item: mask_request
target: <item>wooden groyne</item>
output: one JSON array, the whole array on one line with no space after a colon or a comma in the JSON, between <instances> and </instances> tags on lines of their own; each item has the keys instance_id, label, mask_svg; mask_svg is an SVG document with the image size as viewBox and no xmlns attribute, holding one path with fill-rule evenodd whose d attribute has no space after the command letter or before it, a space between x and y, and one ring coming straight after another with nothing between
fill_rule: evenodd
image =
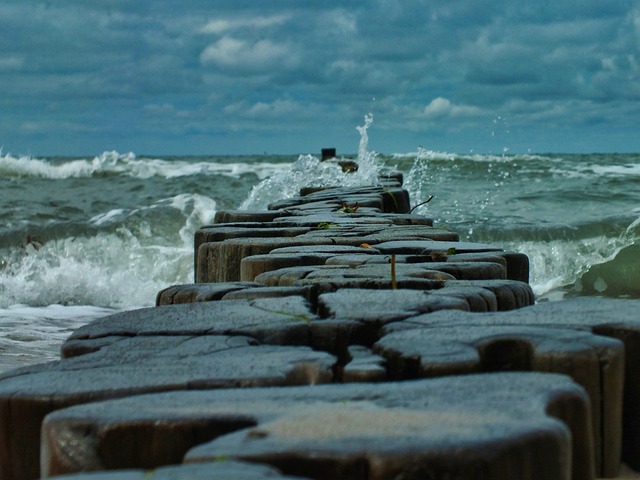
<instances>
[{"instance_id":1,"label":"wooden groyne","mask_svg":"<svg viewBox=\"0 0 640 480\"><path fill-rule=\"evenodd\" d=\"M9 371L0 376L0 480L25 480L86 472L68 479L354 479L590 480L596 477L616 477L622 461L640 468L640 378L635 368L640 360L640 305L639 301L587 298L535 305L526 256L491 245L459 241L457 233L434 226L431 219L413 213L400 173L387 172L376 186L303 189L299 196L274 203L264 212L222 211L194 236L194 284L170 286L158 293L156 307L120 313L93 322L75 331L62 347L61 360Z\"/></svg>"}]
</instances>

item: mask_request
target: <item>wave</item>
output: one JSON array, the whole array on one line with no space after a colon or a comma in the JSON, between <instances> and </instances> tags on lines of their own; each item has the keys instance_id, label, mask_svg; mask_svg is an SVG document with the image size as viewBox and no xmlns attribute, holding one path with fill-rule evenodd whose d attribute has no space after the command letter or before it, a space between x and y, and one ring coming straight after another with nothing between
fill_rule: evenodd
<instances>
[{"instance_id":1,"label":"wave","mask_svg":"<svg viewBox=\"0 0 640 480\"><path fill-rule=\"evenodd\" d=\"M640 299L640 218L632 222L623 234L617 239L617 247L610 256L602 261L591 265L576 281L573 286L573 290L582 294L598 294L608 296L629 296Z\"/></svg>"},{"instance_id":2,"label":"wave","mask_svg":"<svg viewBox=\"0 0 640 480\"><path fill-rule=\"evenodd\" d=\"M344 172L338 164L330 162L324 162L312 155L302 155L285 170L267 178L252 188L248 196L242 203L239 208L245 210L265 210L269 204L275 201L293 197L299 194L300 189L304 187L339 186L351 186L374 185L378 184L378 176L381 166L373 157L369 162L359 162L359 169L354 172Z\"/></svg>"},{"instance_id":3,"label":"wave","mask_svg":"<svg viewBox=\"0 0 640 480\"><path fill-rule=\"evenodd\" d=\"M626 178L631 176L640 177L640 164L636 163L626 163L619 165L593 165L589 167L593 173L599 176L622 177Z\"/></svg>"},{"instance_id":4,"label":"wave","mask_svg":"<svg viewBox=\"0 0 640 480\"><path fill-rule=\"evenodd\" d=\"M377 185L379 181L379 176L384 166L384 162L377 152L367 150L367 129L373 120L368 115L365 119L365 125L358 127L361 137L357 159L358 167L357 171L344 172L338 163L323 161L312 155L300 155L294 163L287 165L287 168L263 180L252 188L248 196L242 203L239 208L245 210L265 210L269 204L275 201L296 196L302 187L342 186L340 187Z\"/></svg>"},{"instance_id":5,"label":"wave","mask_svg":"<svg viewBox=\"0 0 640 480\"><path fill-rule=\"evenodd\" d=\"M634 244L620 250L611 260L593 266L572 285L574 290L580 293L589 295L598 294L606 296L640 298L640 244Z\"/></svg>"},{"instance_id":6,"label":"wave","mask_svg":"<svg viewBox=\"0 0 640 480\"><path fill-rule=\"evenodd\" d=\"M189 254L183 249L171 249L142 244L130 230L123 229L116 234L100 234L91 237L69 238L46 242L39 248L28 249L23 252L14 251L0 275L0 294L3 308L14 304L24 304L37 307L54 304L67 305L91 305L104 307L123 308L132 305L150 305L153 296L165 282L153 279L183 276L180 271L180 258ZM155 263L162 267L162 271L156 267Z\"/></svg>"},{"instance_id":7,"label":"wave","mask_svg":"<svg viewBox=\"0 0 640 480\"><path fill-rule=\"evenodd\" d=\"M57 238L51 238L44 235L22 246L0 249L0 309L18 304L39 307L56 304L65 306L90 305L106 308L126 309L153 305L157 292L168 285L191 282L193 274L193 236L198 226L211 222L215 213L215 201L201 195L184 194L163 200L149 207L127 210L115 209L93 217L79 234L57 232Z\"/></svg>"},{"instance_id":8,"label":"wave","mask_svg":"<svg viewBox=\"0 0 640 480\"><path fill-rule=\"evenodd\" d=\"M536 160L551 161L557 160L558 156L551 156L536 154L509 154L505 153L501 154L485 154L475 153L463 154L437 151L420 148L416 152L394 153L389 156L393 160L407 159L416 160L430 160L453 161L459 160L484 163L497 162L532 161Z\"/></svg>"},{"instance_id":9,"label":"wave","mask_svg":"<svg viewBox=\"0 0 640 480\"><path fill-rule=\"evenodd\" d=\"M552 298L567 295L603 295L616 297L629 296L640 299L640 217L634 221L618 236L610 236L602 234L584 238L553 238L546 240L532 240L528 241L518 240L503 243L504 248L525 253L530 259L530 284L538 298Z\"/></svg>"},{"instance_id":10,"label":"wave","mask_svg":"<svg viewBox=\"0 0 640 480\"><path fill-rule=\"evenodd\" d=\"M278 163L259 161L235 162L231 163L215 161L215 156L203 161L179 159L138 158L132 153L121 154L115 151L103 153L91 159L41 159L24 156L20 157L14 157L10 155L0 155L0 177L32 177L52 179L85 178L98 176L121 175L143 179L154 177L173 178L198 175L221 175L236 178L246 174L253 174L261 180L284 170L288 167L288 163Z\"/></svg>"},{"instance_id":11,"label":"wave","mask_svg":"<svg viewBox=\"0 0 640 480\"><path fill-rule=\"evenodd\" d=\"M409 171L408 178L417 177L435 184L443 180L456 181L456 186L461 181L474 181L478 185L483 181L497 180L512 183L519 181L540 182L558 188L566 185L559 182L567 182L575 187L590 190L592 185L600 190L608 186L618 194L633 190L626 182L637 183L640 179L640 154L610 155L594 155L572 154L558 155L522 154L512 155L472 154L464 155L420 149L415 153L395 154L389 158L397 163L403 169Z\"/></svg>"},{"instance_id":12,"label":"wave","mask_svg":"<svg viewBox=\"0 0 640 480\"><path fill-rule=\"evenodd\" d=\"M58 360L60 356L60 346L69 335L73 331L92 320L114 313L113 309L90 306L73 306L51 305L44 307L35 307L24 305L14 305L5 309L0 307L0 371L32 364Z\"/></svg>"}]
</instances>

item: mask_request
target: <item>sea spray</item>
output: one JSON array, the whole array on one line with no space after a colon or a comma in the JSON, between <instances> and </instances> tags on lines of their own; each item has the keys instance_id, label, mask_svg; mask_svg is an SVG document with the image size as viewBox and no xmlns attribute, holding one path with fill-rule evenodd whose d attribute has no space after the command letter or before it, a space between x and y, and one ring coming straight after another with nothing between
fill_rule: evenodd
<instances>
[{"instance_id":1,"label":"sea spray","mask_svg":"<svg viewBox=\"0 0 640 480\"><path fill-rule=\"evenodd\" d=\"M329 184L337 184L342 173L341 169L336 163L322 162L316 157L312 155L300 155L296 161L286 170L275 174L263 180L252 188L248 196L238 207L243 210L265 210L271 202L281 199L290 198L298 194L301 188L307 186L325 186Z\"/></svg>"},{"instance_id":2,"label":"sea spray","mask_svg":"<svg viewBox=\"0 0 640 480\"><path fill-rule=\"evenodd\" d=\"M383 165L377 154L368 150L368 135L367 131L374 119L370 114L365 117L365 124L356 128L360 134L358 157L358 170L353 172L344 172L338 164L333 162L323 162L318 157L308 154L299 156L297 160L286 170L277 173L265 179L253 187L247 198L240 204L240 209L247 210L265 210L270 203L298 195L301 188L308 187L340 186L344 187L368 185L376 185Z\"/></svg>"},{"instance_id":3,"label":"sea spray","mask_svg":"<svg viewBox=\"0 0 640 480\"><path fill-rule=\"evenodd\" d=\"M43 306L53 304L76 305L93 305L120 309L151 305L158 290L172 283L184 283L192 278L193 235L200 225L213 222L216 206L214 201L202 195L183 194L159 201L152 205L128 210L116 209L91 217L83 235L53 237L42 234L42 245L29 245L3 250L4 263L0 271L0 309L16 304Z\"/></svg>"},{"instance_id":4,"label":"sea spray","mask_svg":"<svg viewBox=\"0 0 640 480\"><path fill-rule=\"evenodd\" d=\"M428 158L432 153L420 147L416 154L410 169L404 179L404 188L408 191L412 204L415 208L413 213L427 215L428 211L428 207L426 200L431 196L427 192L429 185L430 174L429 169ZM404 157L410 156L405 153Z\"/></svg>"},{"instance_id":5,"label":"sea spray","mask_svg":"<svg viewBox=\"0 0 640 480\"><path fill-rule=\"evenodd\" d=\"M16 250L0 273L0 309L17 304L44 306L53 304L72 305L91 305L113 308L126 308L149 305L159 289L163 287L168 279L181 280L188 275L181 260L188 257L190 251L183 248L145 245L129 230L123 228L115 234L101 234L91 237L67 238L48 242L36 252L25 252L21 254Z\"/></svg>"},{"instance_id":6,"label":"sea spray","mask_svg":"<svg viewBox=\"0 0 640 480\"><path fill-rule=\"evenodd\" d=\"M364 116L364 125L358 126L356 128L360 135L360 139L359 143L357 160L361 162L366 161L369 154L368 147L369 138L368 135L368 130L373 123L373 115L370 113Z\"/></svg>"},{"instance_id":7,"label":"sea spray","mask_svg":"<svg viewBox=\"0 0 640 480\"><path fill-rule=\"evenodd\" d=\"M359 168L356 176L362 185L376 185L381 171L384 167L384 162L380 157L378 153L369 149L369 141L368 130L373 124L373 114L369 113L364 118L364 125L358 126L356 128L360 135L357 160Z\"/></svg>"}]
</instances>

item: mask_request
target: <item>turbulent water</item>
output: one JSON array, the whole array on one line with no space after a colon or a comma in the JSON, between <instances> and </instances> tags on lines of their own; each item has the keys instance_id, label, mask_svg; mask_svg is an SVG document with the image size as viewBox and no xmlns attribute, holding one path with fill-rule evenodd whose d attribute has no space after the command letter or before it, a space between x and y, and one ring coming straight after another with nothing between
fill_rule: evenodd
<instances>
[{"instance_id":1,"label":"turbulent water","mask_svg":"<svg viewBox=\"0 0 640 480\"><path fill-rule=\"evenodd\" d=\"M432 217L437 225L458 232L463 240L486 242L527 254L531 261L531 283L540 301L575 295L640 296L640 155L459 155L421 150L402 154L384 155L366 151L366 128L358 155L362 165L357 174L343 174L338 168L321 163L315 156L251 156L149 157L107 152L93 158L33 158L0 154L0 369L56 358L59 343L76 327L113 311L153 305L157 291L169 285L193 281L193 234L200 225L210 223L217 209L264 209L273 200L297 194L299 187L316 184L375 184L378 170L386 165L402 170L414 205L434 197L415 211Z\"/></svg>"}]
</instances>

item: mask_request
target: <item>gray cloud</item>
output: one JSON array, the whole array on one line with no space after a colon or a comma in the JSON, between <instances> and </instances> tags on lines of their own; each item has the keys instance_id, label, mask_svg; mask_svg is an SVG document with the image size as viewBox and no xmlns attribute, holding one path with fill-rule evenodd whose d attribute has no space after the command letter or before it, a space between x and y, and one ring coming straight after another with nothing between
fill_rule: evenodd
<instances>
[{"instance_id":1,"label":"gray cloud","mask_svg":"<svg viewBox=\"0 0 640 480\"><path fill-rule=\"evenodd\" d=\"M258 2L186 0L182 2L109 0L100 2L7 0L0 7L0 111L1 144L7 152L73 153L94 154L113 149L155 153L193 153L193 147L208 152L314 151L330 142L344 151L357 148L355 125L371 110L376 121L370 135L373 146L380 151L410 150L420 146L458 151L495 149L494 119L508 119L512 149L550 150L564 147L549 141L549 128L564 129L567 148L640 150L640 141L632 134L620 146L620 133L640 122L640 2L560 1L519 4L497 0L379 0L307 3L282 1Z\"/></svg>"}]
</instances>

